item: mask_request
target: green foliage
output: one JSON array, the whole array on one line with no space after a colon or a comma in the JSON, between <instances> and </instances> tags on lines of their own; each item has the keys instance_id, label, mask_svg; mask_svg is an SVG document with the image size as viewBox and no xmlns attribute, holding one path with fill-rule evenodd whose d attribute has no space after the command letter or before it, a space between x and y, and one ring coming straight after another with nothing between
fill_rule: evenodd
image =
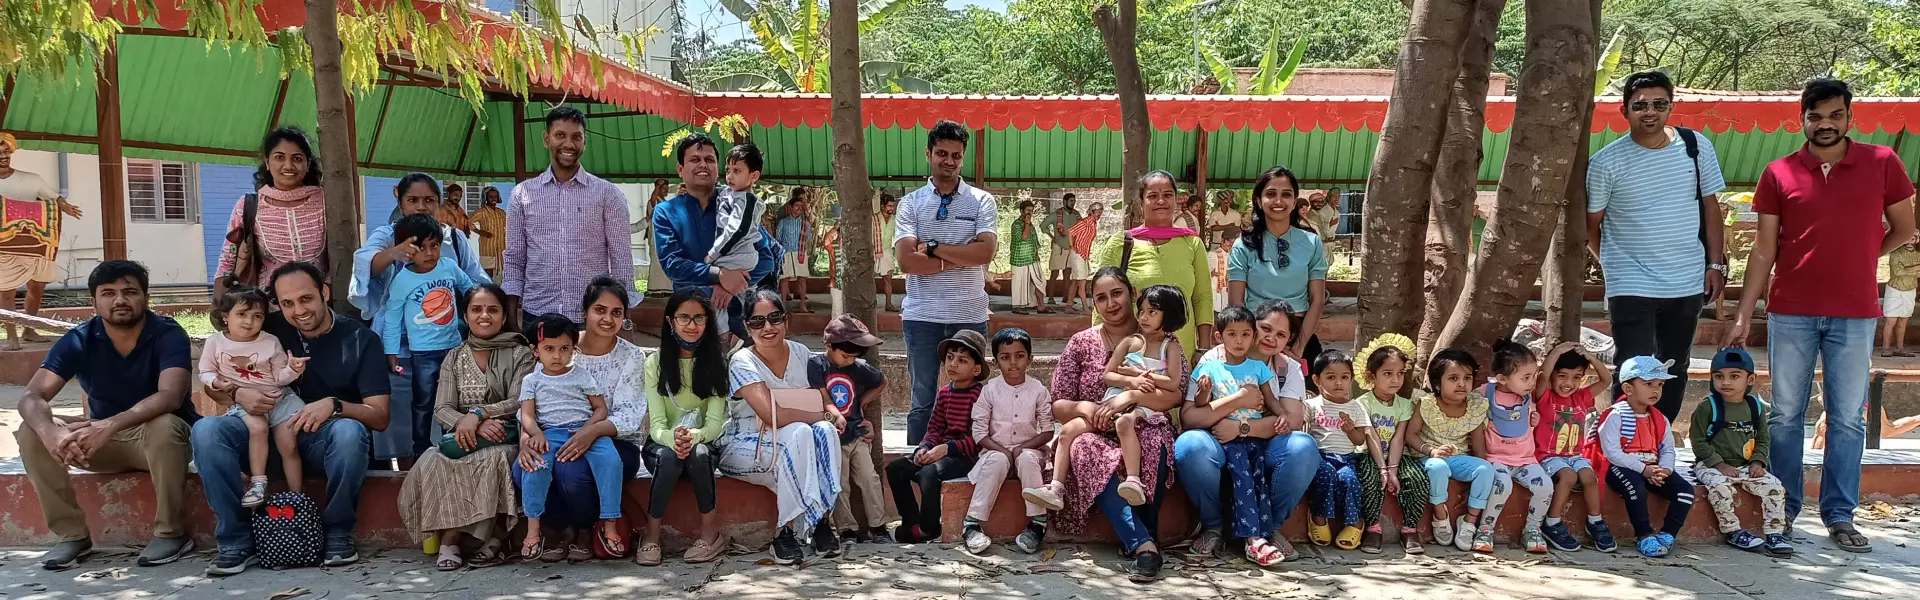
<instances>
[{"instance_id":1,"label":"green foliage","mask_svg":"<svg viewBox=\"0 0 1920 600\"><path fill-rule=\"evenodd\" d=\"M695 77L705 89L723 91L792 91L804 93L825 93L829 91L828 61L829 47L825 11L817 0L801 0L791 7L782 0L721 0L721 4L737 18L748 24L766 55L767 62L741 60L734 71L695 68L705 77ZM862 88L869 92L931 92L933 86L925 80L909 74L914 65L908 62L862 60ZM861 0L859 33L863 36L890 16L903 11L916 0Z\"/></svg>"},{"instance_id":2,"label":"green foliage","mask_svg":"<svg viewBox=\"0 0 1920 600\"><path fill-rule=\"evenodd\" d=\"M1290 83L1303 58L1306 45L1306 39L1298 39L1283 63L1277 65L1280 38L1277 28L1269 44L1267 53L1263 56L1259 70L1253 80L1251 94L1256 95L1277 95L1283 92Z\"/></svg>"},{"instance_id":3,"label":"green foliage","mask_svg":"<svg viewBox=\"0 0 1920 600\"><path fill-rule=\"evenodd\" d=\"M1618 68L1622 56L1621 39L1622 30L1616 29L1607 46L1603 50L1596 72L1594 95L1599 96L1604 94Z\"/></svg>"},{"instance_id":4,"label":"green foliage","mask_svg":"<svg viewBox=\"0 0 1920 600\"><path fill-rule=\"evenodd\" d=\"M13 0L0 3L0 79L24 72L58 76L66 75L76 58L99 55L102 48L112 44L121 27L118 21L96 17L89 2L73 0Z\"/></svg>"}]
</instances>

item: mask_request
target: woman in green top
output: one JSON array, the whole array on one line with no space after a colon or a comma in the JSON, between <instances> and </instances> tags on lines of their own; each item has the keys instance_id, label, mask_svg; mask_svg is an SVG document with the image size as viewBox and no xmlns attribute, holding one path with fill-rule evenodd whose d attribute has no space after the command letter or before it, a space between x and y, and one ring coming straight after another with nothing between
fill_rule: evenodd
<instances>
[{"instance_id":1,"label":"woman in green top","mask_svg":"<svg viewBox=\"0 0 1920 600\"><path fill-rule=\"evenodd\" d=\"M1138 186L1142 191L1143 225L1106 239L1093 252L1094 269L1115 265L1126 269L1129 281L1139 289L1162 284L1175 286L1187 297L1189 314L1185 326L1176 333L1182 347L1192 353L1206 350L1213 345L1213 288L1204 240L1194 230L1173 226L1175 215L1181 212L1172 174L1157 170L1142 176ZM1100 324L1100 315L1095 311L1092 322Z\"/></svg>"},{"instance_id":2,"label":"woman in green top","mask_svg":"<svg viewBox=\"0 0 1920 600\"><path fill-rule=\"evenodd\" d=\"M1030 200L1024 200L1018 204L1019 218L1012 223L1009 250L1009 263L1012 267L1011 296L1014 314L1025 314L1030 308L1042 313L1051 313L1044 303L1046 296L1045 286L1046 282L1043 266L1038 264L1039 242L1038 228L1031 222L1034 203Z\"/></svg>"},{"instance_id":3,"label":"woman in green top","mask_svg":"<svg viewBox=\"0 0 1920 600\"><path fill-rule=\"evenodd\" d=\"M721 434L725 421L728 378L727 362L722 353L714 311L703 289L689 288L676 291L667 302L659 350L645 361L645 379L655 384L646 388L650 439L643 452L643 460L655 477L652 484L646 534L636 553L636 562L648 566L661 564L660 535L673 488L683 473L691 482L701 518L701 536L683 557L690 563L708 562L721 556L728 545L716 521L715 472L711 443Z\"/></svg>"}]
</instances>

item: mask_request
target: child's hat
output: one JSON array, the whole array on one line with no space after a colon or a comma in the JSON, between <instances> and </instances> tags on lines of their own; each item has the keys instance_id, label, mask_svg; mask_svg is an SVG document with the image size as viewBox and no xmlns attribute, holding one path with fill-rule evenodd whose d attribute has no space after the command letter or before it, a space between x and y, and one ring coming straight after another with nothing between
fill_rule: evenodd
<instances>
[{"instance_id":1,"label":"child's hat","mask_svg":"<svg viewBox=\"0 0 1920 600\"><path fill-rule=\"evenodd\" d=\"M826 325L824 332L824 340L827 345L849 343L864 347L874 347L882 344L883 340L872 334L868 328L853 314L843 314L837 316Z\"/></svg>"},{"instance_id":2,"label":"child's hat","mask_svg":"<svg viewBox=\"0 0 1920 600\"><path fill-rule=\"evenodd\" d=\"M1674 364L1673 360L1661 361L1651 356L1636 356L1626 360L1619 368L1617 380L1622 383L1636 379L1655 381L1676 378L1668 371Z\"/></svg>"},{"instance_id":3,"label":"child's hat","mask_svg":"<svg viewBox=\"0 0 1920 600\"><path fill-rule=\"evenodd\" d=\"M1715 371L1731 368L1744 370L1750 374L1756 371L1755 364L1753 358L1745 349L1736 347L1729 347L1718 352L1712 360L1711 369Z\"/></svg>"},{"instance_id":4,"label":"child's hat","mask_svg":"<svg viewBox=\"0 0 1920 600\"><path fill-rule=\"evenodd\" d=\"M975 360L984 366L984 359L986 355L987 341L982 333L971 330L960 330L950 338L941 342L937 347L937 351L942 359L954 348L963 348L971 352Z\"/></svg>"}]
</instances>

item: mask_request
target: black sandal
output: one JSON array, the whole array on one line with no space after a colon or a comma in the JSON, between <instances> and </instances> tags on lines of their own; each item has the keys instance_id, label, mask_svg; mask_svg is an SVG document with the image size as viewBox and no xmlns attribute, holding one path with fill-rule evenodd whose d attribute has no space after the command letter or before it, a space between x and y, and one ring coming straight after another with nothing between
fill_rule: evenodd
<instances>
[{"instance_id":1,"label":"black sandal","mask_svg":"<svg viewBox=\"0 0 1920 600\"><path fill-rule=\"evenodd\" d=\"M1871 544L1867 537L1860 533L1852 522L1839 522L1828 525L1829 537L1841 550L1853 553L1868 553L1872 552Z\"/></svg>"}]
</instances>

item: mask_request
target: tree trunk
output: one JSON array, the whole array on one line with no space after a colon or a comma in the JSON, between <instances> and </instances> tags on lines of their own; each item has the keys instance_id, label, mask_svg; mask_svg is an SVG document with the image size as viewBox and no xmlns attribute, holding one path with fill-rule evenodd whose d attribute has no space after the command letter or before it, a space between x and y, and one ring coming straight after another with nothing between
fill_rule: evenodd
<instances>
[{"instance_id":1,"label":"tree trunk","mask_svg":"<svg viewBox=\"0 0 1920 600\"><path fill-rule=\"evenodd\" d=\"M1586 225L1587 207L1586 176L1590 152L1591 122L1594 104L1586 102L1575 146L1578 150L1568 180L1565 205L1560 218L1559 229L1553 238L1549 253L1551 259L1543 273L1541 290L1547 311L1544 326L1548 349L1565 341L1579 342L1581 336L1588 239ZM1596 37L1599 31L1601 0L1588 0ZM1597 70L1587 70L1586 89L1594 89L1598 75Z\"/></svg>"},{"instance_id":2,"label":"tree trunk","mask_svg":"<svg viewBox=\"0 0 1920 600\"><path fill-rule=\"evenodd\" d=\"M1468 270L1468 253L1472 251L1472 226L1481 163L1485 105L1498 26L1506 0L1479 0L1469 35L1462 49L1458 76L1453 84L1448 120L1433 181L1433 202L1429 214L1425 251L1424 308L1418 335L1418 357L1431 356L1433 344L1458 301Z\"/></svg>"},{"instance_id":3,"label":"tree trunk","mask_svg":"<svg viewBox=\"0 0 1920 600\"><path fill-rule=\"evenodd\" d=\"M890 243L890 240L874 240L872 189L867 168L861 94L860 43L857 35L829 35L829 72L833 107L831 125L834 153L833 163L834 183L842 211L838 238L845 271L841 273L846 310L874 330L878 329L875 295L875 243ZM830 0L828 32L857 32L859 0ZM871 402L864 407L868 424L885 423L885 403ZM872 444L871 455L875 465L883 462L883 444ZM881 357L878 351L869 351L866 358L878 366ZM881 527L881 523L866 523L865 527ZM872 503L880 499L863 499Z\"/></svg>"},{"instance_id":4,"label":"tree trunk","mask_svg":"<svg viewBox=\"0 0 1920 600\"><path fill-rule=\"evenodd\" d=\"M1448 114L1450 87L1459 74L1461 52L1474 17L1475 0L1416 0L1412 7L1412 21L1400 51L1392 96L1367 185L1362 236L1362 279L1359 294L1360 321L1356 344L1362 346L1382 332L1417 332L1421 316L1422 247L1425 240L1431 188Z\"/></svg>"},{"instance_id":5,"label":"tree trunk","mask_svg":"<svg viewBox=\"0 0 1920 600\"><path fill-rule=\"evenodd\" d=\"M1136 38L1138 15L1137 0L1117 0L1118 7L1110 0L1105 0L1094 8L1093 16L1116 75L1116 92L1122 115L1122 185L1126 222L1129 227L1141 224L1143 217L1138 180L1147 173L1151 128L1145 96L1145 85L1137 53Z\"/></svg>"},{"instance_id":6,"label":"tree trunk","mask_svg":"<svg viewBox=\"0 0 1920 600\"><path fill-rule=\"evenodd\" d=\"M346 293L351 284L353 254L361 241L357 229L355 190L359 184L352 175L357 156L342 69L342 44L339 37L337 0L305 0L307 17L303 32L312 52L317 114L317 134L323 160L321 178L325 192L327 252L330 260L324 268L328 269L334 307L343 312L352 312Z\"/></svg>"},{"instance_id":7,"label":"tree trunk","mask_svg":"<svg viewBox=\"0 0 1920 600\"><path fill-rule=\"evenodd\" d=\"M1492 341L1508 336L1522 313L1545 258L1549 237L1566 201L1568 183L1576 157L1585 153L1585 147L1576 147L1592 104L1592 75L1597 47L1589 0L1526 0L1526 52L1521 73L1522 88L1511 129L1512 135L1495 206L1464 293L1435 347L1462 347L1484 360L1490 356Z\"/></svg>"}]
</instances>

